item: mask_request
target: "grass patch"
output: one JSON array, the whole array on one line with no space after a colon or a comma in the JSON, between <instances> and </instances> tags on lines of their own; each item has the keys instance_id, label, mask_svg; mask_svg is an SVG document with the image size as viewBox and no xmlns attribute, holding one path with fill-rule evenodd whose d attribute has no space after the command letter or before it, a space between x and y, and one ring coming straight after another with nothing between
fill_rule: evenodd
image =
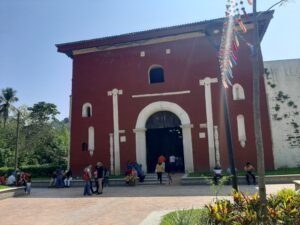
<instances>
[{"instance_id":1,"label":"grass patch","mask_svg":"<svg viewBox=\"0 0 300 225\"><path fill-rule=\"evenodd\" d=\"M300 168L282 168L275 170L265 171L265 175L283 175L296 174L300 174ZM191 173L187 176L190 177L211 177L213 176L213 172L194 172L196 173ZM245 172L243 171L237 171L237 176L245 176ZM228 176L231 175L226 172L223 172L225 173L221 173L225 176Z\"/></svg>"},{"instance_id":2,"label":"grass patch","mask_svg":"<svg viewBox=\"0 0 300 225\"><path fill-rule=\"evenodd\" d=\"M189 210L181 210L172 212L167 214L163 217L161 222L160 225L196 225L207 224L208 216L208 210L206 209L193 209Z\"/></svg>"},{"instance_id":3,"label":"grass patch","mask_svg":"<svg viewBox=\"0 0 300 225\"><path fill-rule=\"evenodd\" d=\"M9 187L4 185L0 185L0 190L9 188Z\"/></svg>"},{"instance_id":4,"label":"grass patch","mask_svg":"<svg viewBox=\"0 0 300 225\"><path fill-rule=\"evenodd\" d=\"M296 174L300 174L300 168L281 168L279 169L270 171L266 171L266 175L281 175Z\"/></svg>"}]
</instances>

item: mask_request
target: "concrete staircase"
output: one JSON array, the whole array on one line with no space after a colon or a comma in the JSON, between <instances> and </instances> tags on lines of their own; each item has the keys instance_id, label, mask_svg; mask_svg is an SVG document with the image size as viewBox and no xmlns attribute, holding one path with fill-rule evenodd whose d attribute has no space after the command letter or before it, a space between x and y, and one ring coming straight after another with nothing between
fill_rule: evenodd
<instances>
[{"instance_id":1,"label":"concrete staircase","mask_svg":"<svg viewBox=\"0 0 300 225\"><path fill-rule=\"evenodd\" d=\"M157 179L157 174L155 173L148 173L144 175L146 175L146 176L144 180L144 182L137 182L138 185L155 185L159 184L159 181ZM166 173L163 173L162 178L163 185L164 184L168 184L168 178Z\"/></svg>"}]
</instances>

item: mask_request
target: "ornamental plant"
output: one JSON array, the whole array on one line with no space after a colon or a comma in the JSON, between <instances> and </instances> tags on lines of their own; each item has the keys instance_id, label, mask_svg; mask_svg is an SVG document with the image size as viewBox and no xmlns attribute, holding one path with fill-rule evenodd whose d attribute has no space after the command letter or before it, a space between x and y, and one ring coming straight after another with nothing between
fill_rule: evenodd
<instances>
[{"instance_id":1,"label":"ornamental plant","mask_svg":"<svg viewBox=\"0 0 300 225\"><path fill-rule=\"evenodd\" d=\"M129 174L124 178L126 183L130 185L135 185L136 181L138 178L135 174L129 173L131 174Z\"/></svg>"},{"instance_id":2,"label":"ornamental plant","mask_svg":"<svg viewBox=\"0 0 300 225\"><path fill-rule=\"evenodd\" d=\"M259 197L257 193L251 196L248 196L240 192L233 192L233 202L226 200L219 200L212 204L205 206L208 210L209 214L209 224L214 225L223 225L227 224L238 225L258 225L262 224L275 225L300 225L300 193L298 193L293 190L288 189L284 189L275 195L271 195L267 200L267 213L266 217L262 212L262 209Z\"/></svg>"}]
</instances>

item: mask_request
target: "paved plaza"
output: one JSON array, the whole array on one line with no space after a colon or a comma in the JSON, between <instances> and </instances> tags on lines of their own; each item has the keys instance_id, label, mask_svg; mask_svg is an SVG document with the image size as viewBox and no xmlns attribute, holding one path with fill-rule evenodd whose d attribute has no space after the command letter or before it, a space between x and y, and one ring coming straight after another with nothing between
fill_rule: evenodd
<instances>
[{"instance_id":1,"label":"paved plaza","mask_svg":"<svg viewBox=\"0 0 300 225\"><path fill-rule=\"evenodd\" d=\"M150 214L158 211L171 210L201 207L212 201L214 197L213 190L208 186L155 185L139 185L132 187L127 186L121 187L108 187L104 189L103 195L94 195L90 197L82 197L83 188L56 189L48 188L33 189L30 196L11 198L0 201L0 225L80 225L131 225L150 224L145 222ZM267 185L267 190L268 194L274 193L283 188L294 188L294 184L279 184L275 185ZM248 186L240 186L240 190L246 193L253 193L257 191L257 186ZM231 190L231 186L223 186L219 196L228 196Z\"/></svg>"}]
</instances>

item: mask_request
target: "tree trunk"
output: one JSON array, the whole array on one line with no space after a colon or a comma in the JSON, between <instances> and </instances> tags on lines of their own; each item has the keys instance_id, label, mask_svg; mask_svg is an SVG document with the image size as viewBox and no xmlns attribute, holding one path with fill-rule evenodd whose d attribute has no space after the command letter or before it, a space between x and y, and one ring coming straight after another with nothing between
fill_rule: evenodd
<instances>
[{"instance_id":1,"label":"tree trunk","mask_svg":"<svg viewBox=\"0 0 300 225\"><path fill-rule=\"evenodd\" d=\"M259 179L258 177L259 194L262 210L262 212L265 216L267 211L266 206L266 197L265 176L265 172L264 153L262 133L261 126L260 101L260 80L261 74L259 62L259 55L261 51L260 46L260 42L258 26L258 19L256 14L255 16L256 10L256 0L253 1L254 25L254 41L252 61L253 75L253 109L255 136L256 147L257 157L257 168Z\"/></svg>"}]
</instances>

